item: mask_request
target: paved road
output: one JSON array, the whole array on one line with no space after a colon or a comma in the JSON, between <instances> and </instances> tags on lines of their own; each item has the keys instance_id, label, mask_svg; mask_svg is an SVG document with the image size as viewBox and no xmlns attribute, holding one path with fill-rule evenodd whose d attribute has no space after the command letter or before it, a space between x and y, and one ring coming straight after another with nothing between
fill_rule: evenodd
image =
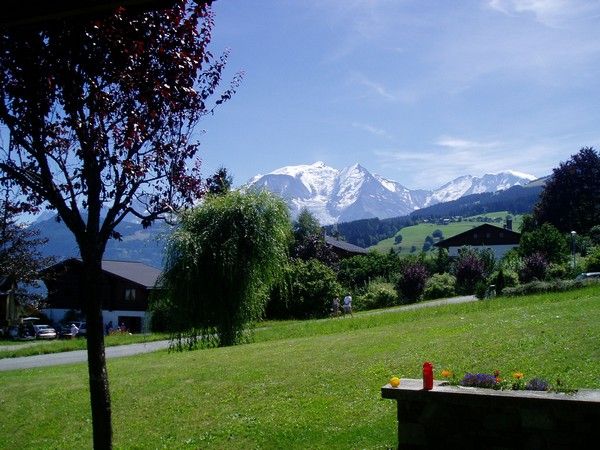
<instances>
[{"instance_id":1,"label":"paved road","mask_svg":"<svg viewBox=\"0 0 600 450\"><path fill-rule=\"evenodd\" d=\"M87 361L87 352L84 350L73 351L65 352L14 358L8 358L0 359L0 371L4 371L67 364L84 362ZM107 347L106 348L106 358L114 358L128 356L156 351L162 349L168 348L169 341L167 340Z\"/></svg>"},{"instance_id":2,"label":"paved road","mask_svg":"<svg viewBox=\"0 0 600 450\"><path fill-rule=\"evenodd\" d=\"M0 371L4 371L57 365L83 362L87 361L87 354L85 350L74 351L14 358L8 358L0 359ZM169 342L168 340L150 342L109 347L106 348L106 357L111 358L122 357L151 352L162 349L168 348ZM477 300L475 296L463 296L444 299L435 300L400 306L392 308L363 312L359 315L374 315L398 312L409 310L453 304L472 302ZM0 349L5 349L4 345Z\"/></svg>"},{"instance_id":3,"label":"paved road","mask_svg":"<svg viewBox=\"0 0 600 450\"><path fill-rule=\"evenodd\" d=\"M477 299L473 294L468 296L464 296L441 299L421 302L407 305L403 305L395 307L364 312L360 315L371 315L384 314L392 312L397 312L439 306L472 302L477 301Z\"/></svg>"}]
</instances>

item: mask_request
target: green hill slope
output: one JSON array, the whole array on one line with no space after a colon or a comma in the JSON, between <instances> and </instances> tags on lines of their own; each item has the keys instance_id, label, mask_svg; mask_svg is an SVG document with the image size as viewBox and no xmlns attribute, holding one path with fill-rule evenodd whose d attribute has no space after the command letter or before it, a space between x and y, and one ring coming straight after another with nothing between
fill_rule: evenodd
<instances>
[{"instance_id":1,"label":"green hill slope","mask_svg":"<svg viewBox=\"0 0 600 450\"><path fill-rule=\"evenodd\" d=\"M498 211L465 218L460 222L451 222L447 224L423 223L416 225L403 228L395 235L402 234L402 241L398 244L395 243L395 236L381 241L369 248L386 254L392 248L401 254L410 254L413 245L417 253L422 250L426 237L432 234L436 229L442 231L444 239L458 234L485 223L487 219L496 222L487 222L500 227L504 226L505 217L510 213L506 211ZM518 231L522 220L522 215L517 215L513 217L513 229Z\"/></svg>"}]
</instances>

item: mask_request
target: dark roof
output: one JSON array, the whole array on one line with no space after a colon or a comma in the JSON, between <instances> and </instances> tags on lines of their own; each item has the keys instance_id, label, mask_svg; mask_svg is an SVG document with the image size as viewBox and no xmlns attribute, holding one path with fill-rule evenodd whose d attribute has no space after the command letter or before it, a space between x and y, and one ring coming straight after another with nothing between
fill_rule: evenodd
<instances>
[{"instance_id":1,"label":"dark roof","mask_svg":"<svg viewBox=\"0 0 600 450\"><path fill-rule=\"evenodd\" d=\"M325 235L325 240L327 244L338 248L348 252L360 254L365 254L369 251L366 249L344 241L341 241L331 236Z\"/></svg>"},{"instance_id":2,"label":"dark roof","mask_svg":"<svg viewBox=\"0 0 600 450\"><path fill-rule=\"evenodd\" d=\"M161 270L158 269L140 262L108 260L102 260L102 269L106 272L113 274L146 287L151 288L155 286L161 274Z\"/></svg>"},{"instance_id":3,"label":"dark roof","mask_svg":"<svg viewBox=\"0 0 600 450\"><path fill-rule=\"evenodd\" d=\"M434 244L434 246L446 248L450 247L471 246L509 245L518 245L520 240L520 233L488 224L483 224L479 226L441 241Z\"/></svg>"},{"instance_id":4,"label":"dark roof","mask_svg":"<svg viewBox=\"0 0 600 450\"><path fill-rule=\"evenodd\" d=\"M134 261L102 260L102 269L103 271L148 288L154 288L161 274L161 270L143 263ZM76 263L81 264L81 260L77 258L69 258L58 263L44 270L43 272L49 272L59 267L69 264Z\"/></svg>"}]
</instances>

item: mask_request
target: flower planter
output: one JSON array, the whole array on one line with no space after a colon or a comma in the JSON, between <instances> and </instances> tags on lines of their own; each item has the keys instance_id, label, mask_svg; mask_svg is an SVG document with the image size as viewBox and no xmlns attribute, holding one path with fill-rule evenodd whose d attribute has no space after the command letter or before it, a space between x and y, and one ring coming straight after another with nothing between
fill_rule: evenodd
<instances>
[{"instance_id":1,"label":"flower planter","mask_svg":"<svg viewBox=\"0 0 600 450\"><path fill-rule=\"evenodd\" d=\"M445 448L475 448L572 449L578 446L593 447L600 443L600 391L583 389L573 394L532 391L501 391L489 389L448 385L444 382L435 381L433 390L424 392L422 380L402 379L399 388L392 388L389 384L381 388L382 398L397 400L398 436L398 448L433 448L437 446Z\"/></svg>"}]
</instances>

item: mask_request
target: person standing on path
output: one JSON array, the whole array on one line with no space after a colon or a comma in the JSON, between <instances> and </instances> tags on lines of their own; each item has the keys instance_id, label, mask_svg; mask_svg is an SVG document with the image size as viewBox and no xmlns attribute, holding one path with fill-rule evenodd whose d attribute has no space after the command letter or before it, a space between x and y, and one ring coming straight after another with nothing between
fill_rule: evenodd
<instances>
[{"instance_id":1,"label":"person standing on path","mask_svg":"<svg viewBox=\"0 0 600 450\"><path fill-rule=\"evenodd\" d=\"M343 306L344 314L348 314L349 313L353 318L352 305L352 298L350 294L347 294L344 298L343 302Z\"/></svg>"}]
</instances>

